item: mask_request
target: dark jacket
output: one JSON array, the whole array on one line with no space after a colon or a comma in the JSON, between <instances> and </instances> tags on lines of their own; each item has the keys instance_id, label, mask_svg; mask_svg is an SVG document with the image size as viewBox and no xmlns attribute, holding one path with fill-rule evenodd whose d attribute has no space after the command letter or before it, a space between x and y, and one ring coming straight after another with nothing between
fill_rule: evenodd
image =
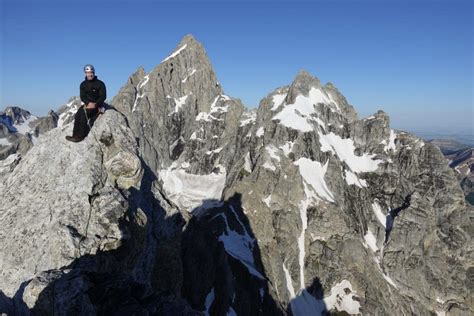
<instances>
[{"instance_id":1,"label":"dark jacket","mask_svg":"<svg viewBox=\"0 0 474 316\"><path fill-rule=\"evenodd\" d=\"M86 105L90 102L96 103L98 106L102 105L106 98L106 88L104 83L95 76L90 82L87 78L80 84L80 95L81 101L85 103Z\"/></svg>"}]
</instances>

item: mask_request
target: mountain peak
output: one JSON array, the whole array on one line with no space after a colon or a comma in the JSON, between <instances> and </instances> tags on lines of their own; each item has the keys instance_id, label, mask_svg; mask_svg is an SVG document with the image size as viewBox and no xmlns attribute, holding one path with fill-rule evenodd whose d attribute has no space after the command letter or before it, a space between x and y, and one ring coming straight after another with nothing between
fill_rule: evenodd
<instances>
[{"instance_id":1,"label":"mountain peak","mask_svg":"<svg viewBox=\"0 0 474 316\"><path fill-rule=\"evenodd\" d=\"M310 91L312 87L319 88L321 85L319 79L313 76L308 72L304 70L300 70L290 86L287 99L288 103L294 103L298 95L308 96Z\"/></svg>"},{"instance_id":2,"label":"mountain peak","mask_svg":"<svg viewBox=\"0 0 474 316\"><path fill-rule=\"evenodd\" d=\"M179 44L181 47L181 45L190 44L199 44L199 43L192 34L186 34L181 40Z\"/></svg>"},{"instance_id":3,"label":"mountain peak","mask_svg":"<svg viewBox=\"0 0 474 316\"><path fill-rule=\"evenodd\" d=\"M308 72L304 70L300 70L296 76L292 84L292 86L303 86L301 85L308 86L320 86L320 80L316 77L315 77Z\"/></svg>"},{"instance_id":4,"label":"mountain peak","mask_svg":"<svg viewBox=\"0 0 474 316\"><path fill-rule=\"evenodd\" d=\"M312 87L319 87L321 86L320 81L318 78L313 76L308 72L304 70L300 70L293 81L290 88L290 93L291 95L296 97L296 95L302 94L307 96L309 92Z\"/></svg>"},{"instance_id":5,"label":"mountain peak","mask_svg":"<svg viewBox=\"0 0 474 316\"><path fill-rule=\"evenodd\" d=\"M8 116L10 116L15 124L19 124L22 123L28 119L31 115L32 114L28 111L23 109L23 108L15 106L10 106L5 108L4 113Z\"/></svg>"},{"instance_id":6,"label":"mountain peak","mask_svg":"<svg viewBox=\"0 0 474 316\"><path fill-rule=\"evenodd\" d=\"M162 60L162 64L168 61L169 62L173 61L176 59L184 59L189 62L199 61L210 64L206 53L204 48L202 44L197 41L191 34L189 34L184 36L171 54Z\"/></svg>"}]
</instances>

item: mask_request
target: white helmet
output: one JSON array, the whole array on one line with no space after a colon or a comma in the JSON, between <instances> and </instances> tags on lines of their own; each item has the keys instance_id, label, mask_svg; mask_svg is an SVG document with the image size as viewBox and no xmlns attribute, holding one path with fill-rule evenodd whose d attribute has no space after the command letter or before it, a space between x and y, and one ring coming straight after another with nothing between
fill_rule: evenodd
<instances>
[{"instance_id":1,"label":"white helmet","mask_svg":"<svg viewBox=\"0 0 474 316\"><path fill-rule=\"evenodd\" d=\"M89 64L88 64L84 66L84 72L91 72L95 73L95 70L93 65Z\"/></svg>"}]
</instances>

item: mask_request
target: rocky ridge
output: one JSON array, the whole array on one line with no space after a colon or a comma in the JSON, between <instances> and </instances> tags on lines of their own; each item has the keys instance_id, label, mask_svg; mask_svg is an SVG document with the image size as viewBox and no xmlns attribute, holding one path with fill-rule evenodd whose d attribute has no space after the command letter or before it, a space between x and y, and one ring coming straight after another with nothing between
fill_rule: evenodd
<instances>
[{"instance_id":1,"label":"rocky ridge","mask_svg":"<svg viewBox=\"0 0 474 316\"><path fill-rule=\"evenodd\" d=\"M239 100L226 95L218 82L202 45L188 34L167 58L148 74L140 67L112 100L113 106L126 116L108 112L94 126L91 137L77 147L66 143L59 152L48 153L48 148L70 128L70 124L48 132L43 143L33 147L20 161L11 158L0 174L8 180L0 191L7 202L0 209L2 253L12 253L0 262L5 308L42 311L79 311L92 314L107 310L155 313L266 315L301 315L337 311L353 314L414 314L447 313L452 316L472 313L472 211L467 208L455 176L437 147L407 133L390 129L389 117L381 110L369 118L359 119L354 109L332 83L322 85L318 79L302 70L290 85L277 88L262 100L257 110L248 111ZM50 183L43 167L32 176L37 161L48 161L48 166L59 167L52 177L61 181ZM84 218L91 205L89 230L95 232L84 236ZM19 244L34 256L28 261L16 248ZM46 193L63 188L58 199ZM19 217L20 210L29 210L30 217ZM46 246L45 238L51 238L55 247ZM29 224L38 212L37 226ZM72 168L66 168L64 161L74 162ZM78 182L70 182L79 174L83 175ZM17 227L29 227L24 234ZM39 184L40 191L30 191ZM63 289L60 296L54 288Z\"/></svg>"}]
</instances>

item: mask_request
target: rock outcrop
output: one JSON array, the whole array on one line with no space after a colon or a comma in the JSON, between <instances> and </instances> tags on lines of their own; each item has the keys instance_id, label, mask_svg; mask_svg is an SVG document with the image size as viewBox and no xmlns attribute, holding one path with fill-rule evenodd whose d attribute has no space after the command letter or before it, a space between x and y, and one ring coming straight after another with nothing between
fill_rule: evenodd
<instances>
[{"instance_id":1,"label":"rock outcrop","mask_svg":"<svg viewBox=\"0 0 474 316\"><path fill-rule=\"evenodd\" d=\"M28 308L33 308L42 290L51 282L67 272L78 259L119 248L129 237L128 229L122 222L137 220L140 223L140 210L131 215L124 193L132 189L139 190L143 169L137 153L136 142L131 131L127 126L125 118L118 112L109 110L97 121L91 134L85 141L77 144L66 141L63 136L71 133L72 125L50 131L46 137L40 138L35 146L27 153L10 173L4 173L2 178L0 215L3 220L0 230L0 269L1 289L6 296L13 297L21 289L22 297Z\"/></svg>"}]
</instances>

